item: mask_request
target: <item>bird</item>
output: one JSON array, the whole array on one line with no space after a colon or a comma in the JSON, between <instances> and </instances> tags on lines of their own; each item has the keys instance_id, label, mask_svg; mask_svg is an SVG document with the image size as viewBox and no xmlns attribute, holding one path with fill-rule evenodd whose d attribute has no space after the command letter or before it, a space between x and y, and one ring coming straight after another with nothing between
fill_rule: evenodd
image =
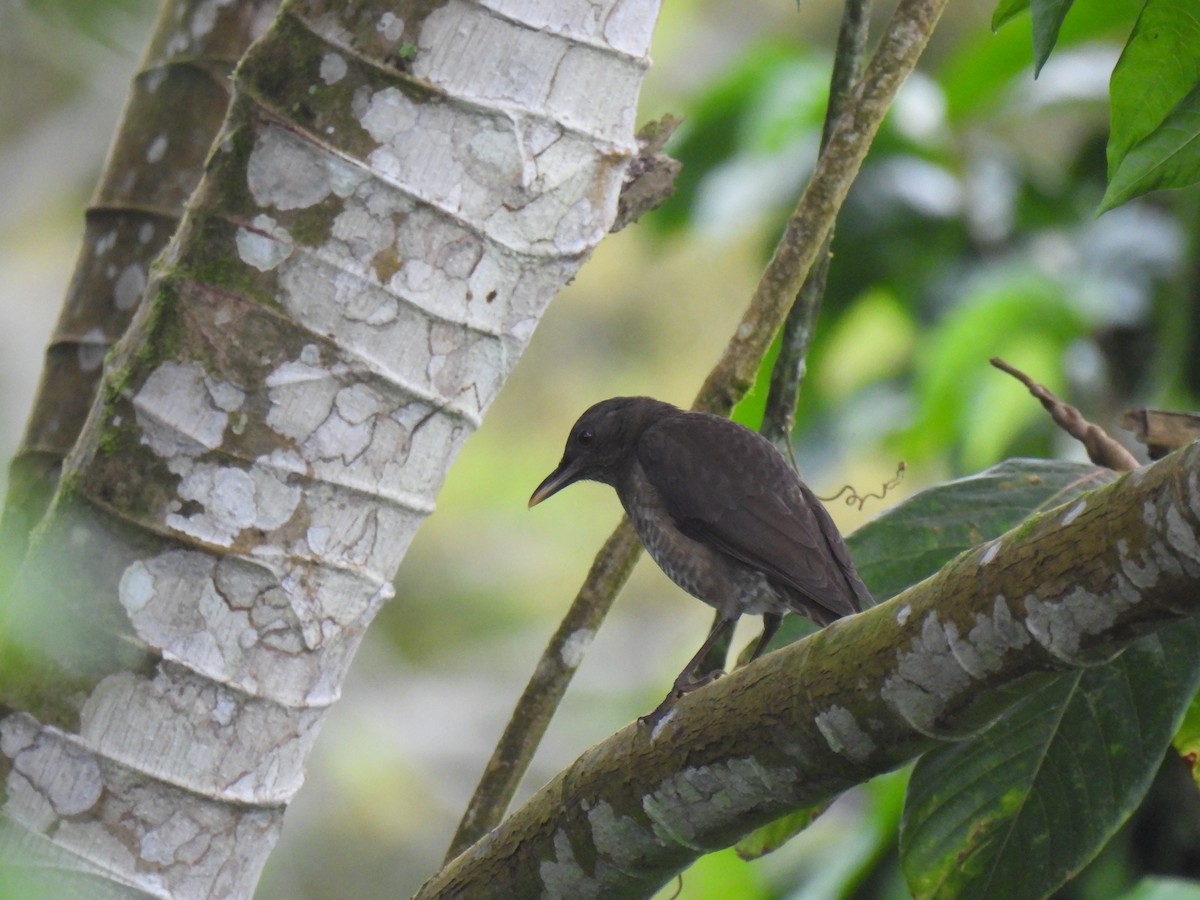
<instances>
[{"instance_id":1,"label":"bird","mask_svg":"<svg viewBox=\"0 0 1200 900\"><path fill-rule=\"evenodd\" d=\"M760 657L787 612L798 613L823 626L872 604L871 596L828 512L779 450L758 432L716 414L684 410L648 396L603 399L586 410L571 428L560 463L535 489L527 504L533 507L577 481L589 480L613 486L646 551L669 578L688 593L716 609L719 615L700 649L679 674L665 700L641 722L657 723L681 695L706 685L723 672L696 674L711 649L746 614L763 616L763 629L749 660Z\"/></svg>"}]
</instances>

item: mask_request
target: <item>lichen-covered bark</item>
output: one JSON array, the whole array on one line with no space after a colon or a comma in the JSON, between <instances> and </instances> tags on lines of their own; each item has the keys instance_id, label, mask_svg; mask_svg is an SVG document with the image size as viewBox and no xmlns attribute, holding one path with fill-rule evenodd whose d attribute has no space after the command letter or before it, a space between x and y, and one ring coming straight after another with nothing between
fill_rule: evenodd
<instances>
[{"instance_id":1,"label":"lichen-covered bark","mask_svg":"<svg viewBox=\"0 0 1200 900\"><path fill-rule=\"evenodd\" d=\"M227 123L198 190L105 374L100 396L65 467L58 495L21 570L8 638L23 651L0 661L1 702L18 712L0 721L6 816L62 849L62 867L103 870L111 879L160 896L249 896L321 721L370 619L392 592L390 581L462 443L478 423L525 345L545 305L609 229L633 144L634 111L657 3L640 0L543 4L525 0L359 3L292 0L240 65Z\"/></svg>"},{"instance_id":2,"label":"lichen-covered bark","mask_svg":"<svg viewBox=\"0 0 1200 900\"><path fill-rule=\"evenodd\" d=\"M252 40L264 31L279 7L279 0L250 0L234 3L217 0L166 0L137 75L96 192L87 212L85 232L75 271L46 354L44 369L23 439L13 459L0 532L7 556L19 559L30 533L48 506L65 457L73 446L95 396L106 353L126 330L148 282L151 264L176 229L185 202L200 180L204 161L225 117L229 99L229 74Z\"/></svg>"},{"instance_id":3,"label":"lichen-covered bark","mask_svg":"<svg viewBox=\"0 0 1200 900\"><path fill-rule=\"evenodd\" d=\"M652 734L633 724L583 755L504 822L430 880L419 898L552 897L646 897L703 853L728 846L748 832L790 811L829 799L845 788L902 764L938 742L974 734L1019 695L1026 675L1091 665L1109 659L1138 635L1200 613L1200 443L1031 520L1000 538L967 551L932 577L878 607L835 623L806 640L762 659L684 698Z\"/></svg>"}]
</instances>

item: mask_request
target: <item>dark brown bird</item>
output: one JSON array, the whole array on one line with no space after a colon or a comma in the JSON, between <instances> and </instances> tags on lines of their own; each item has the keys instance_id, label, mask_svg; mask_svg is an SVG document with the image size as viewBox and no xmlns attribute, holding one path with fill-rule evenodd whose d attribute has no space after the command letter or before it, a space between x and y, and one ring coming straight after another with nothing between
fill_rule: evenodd
<instances>
[{"instance_id":1,"label":"dark brown bird","mask_svg":"<svg viewBox=\"0 0 1200 900\"><path fill-rule=\"evenodd\" d=\"M531 507L578 480L594 480L614 487L644 546L663 572L685 590L721 613L701 648L675 680L673 691L647 719L656 722L678 696L710 682L719 672L698 678L695 671L714 644L744 614L762 614L764 628L750 658L758 658L788 612L800 613L821 625L861 610L871 600L841 537L824 507L774 446L756 432L717 415L687 411L647 397L617 397L593 405L573 425L560 464L531 494Z\"/></svg>"}]
</instances>

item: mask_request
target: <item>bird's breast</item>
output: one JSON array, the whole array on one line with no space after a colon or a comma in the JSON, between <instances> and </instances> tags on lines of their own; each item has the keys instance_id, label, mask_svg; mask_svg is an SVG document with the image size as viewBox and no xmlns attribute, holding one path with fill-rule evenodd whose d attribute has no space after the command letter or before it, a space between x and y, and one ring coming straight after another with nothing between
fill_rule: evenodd
<instances>
[{"instance_id":1,"label":"bird's breast","mask_svg":"<svg viewBox=\"0 0 1200 900\"><path fill-rule=\"evenodd\" d=\"M663 572L677 585L696 598L732 617L743 614L786 613L790 608L774 591L762 573L749 568L709 545L689 537L680 530L667 510L658 492L638 468L617 486L617 492L647 552Z\"/></svg>"}]
</instances>

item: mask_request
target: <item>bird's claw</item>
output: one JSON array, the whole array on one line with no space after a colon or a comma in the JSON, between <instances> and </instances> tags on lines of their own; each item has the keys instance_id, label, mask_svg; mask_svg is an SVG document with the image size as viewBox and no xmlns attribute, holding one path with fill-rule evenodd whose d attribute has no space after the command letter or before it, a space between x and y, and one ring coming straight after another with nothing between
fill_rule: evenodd
<instances>
[{"instance_id":1,"label":"bird's claw","mask_svg":"<svg viewBox=\"0 0 1200 900\"><path fill-rule=\"evenodd\" d=\"M672 693L681 695L701 688L715 681L726 674L723 669L715 669L703 676L696 678L687 673L680 676L674 684Z\"/></svg>"},{"instance_id":2,"label":"bird's claw","mask_svg":"<svg viewBox=\"0 0 1200 900\"><path fill-rule=\"evenodd\" d=\"M681 676L675 683L672 689L653 711L638 718L639 725L652 728L656 727L672 708L677 700L684 695L707 685L726 674L723 670L717 669L700 678L694 678Z\"/></svg>"}]
</instances>

